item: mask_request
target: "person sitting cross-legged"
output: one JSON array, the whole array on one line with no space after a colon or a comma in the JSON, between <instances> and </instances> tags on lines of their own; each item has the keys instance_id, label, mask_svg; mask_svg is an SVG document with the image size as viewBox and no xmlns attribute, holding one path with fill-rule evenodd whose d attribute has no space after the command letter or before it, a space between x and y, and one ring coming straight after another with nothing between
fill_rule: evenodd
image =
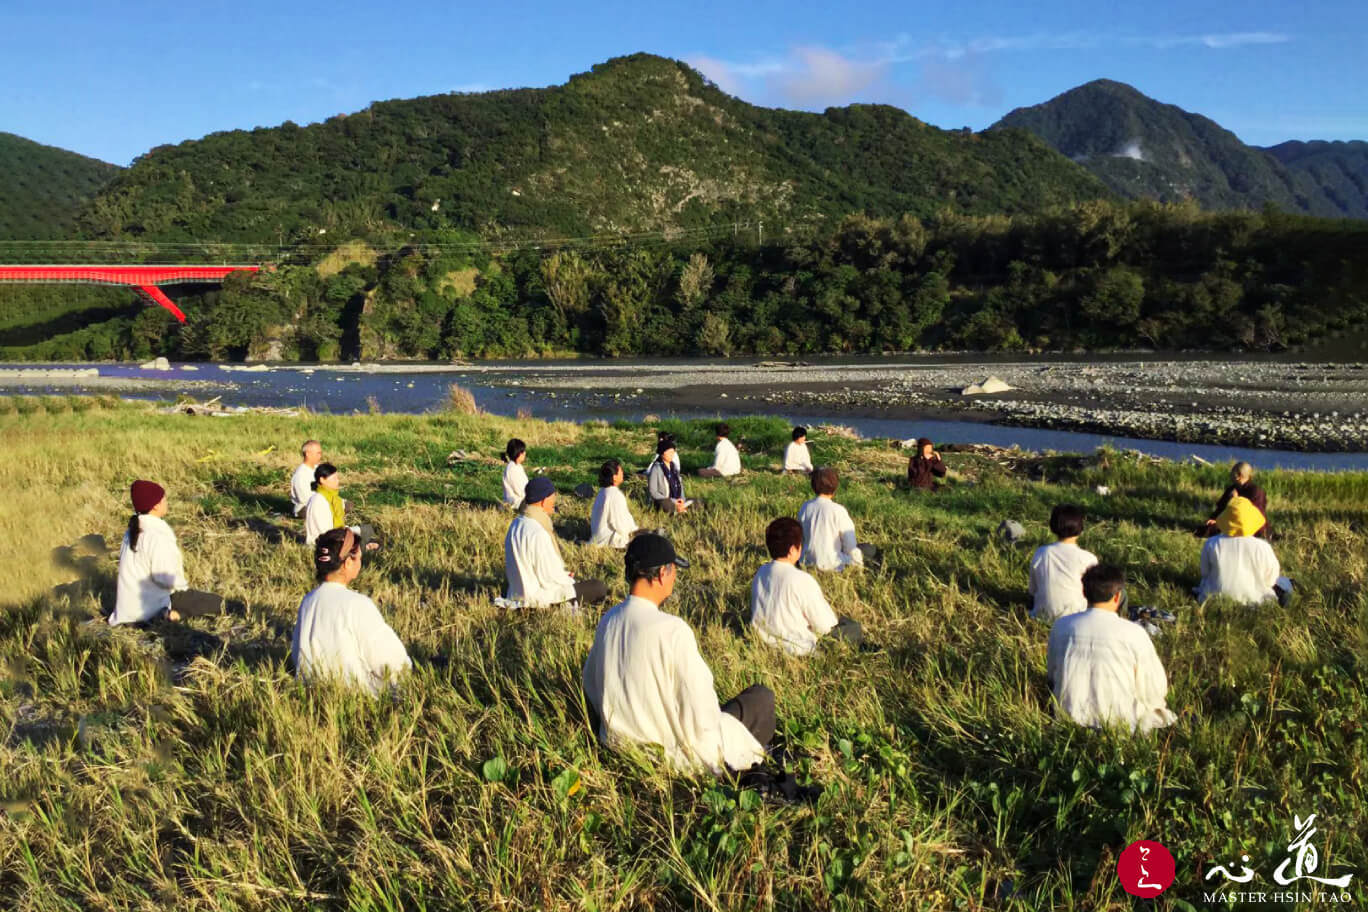
<instances>
[{"instance_id":1,"label":"person sitting cross-legged","mask_svg":"<svg viewBox=\"0 0 1368 912\"><path fill-rule=\"evenodd\" d=\"M183 559L174 531L165 521L170 507L163 487L148 480L139 480L132 483L130 494L134 511L123 539L118 560L115 608L108 622L112 625L144 623L155 620L179 621L184 617L216 615L221 612L225 600L217 594L190 589L184 572Z\"/></svg>"},{"instance_id":2,"label":"person sitting cross-legged","mask_svg":"<svg viewBox=\"0 0 1368 912\"><path fill-rule=\"evenodd\" d=\"M805 427L798 426L793 429L791 442L786 446L783 461L783 472L788 473L798 473L811 474L814 469L807 443L807 431Z\"/></svg>"},{"instance_id":3,"label":"person sitting cross-legged","mask_svg":"<svg viewBox=\"0 0 1368 912\"><path fill-rule=\"evenodd\" d=\"M1254 467L1246 461L1237 461L1232 467L1230 473L1231 483L1225 488L1212 513L1199 533L1200 537L1211 537L1222 534L1217 522L1235 496L1249 500L1264 517L1264 524L1252 534L1260 538L1267 538L1269 531L1267 520L1267 496L1264 490L1254 482Z\"/></svg>"},{"instance_id":4,"label":"person sitting cross-legged","mask_svg":"<svg viewBox=\"0 0 1368 912\"><path fill-rule=\"evenodd\" d=\"M681 514L687 512L692 503L684 497L682 478L677 457L677 449L673 437L667 437L660 440L657 446L657 457L648 468L647 477L649 496L657 509L670 514Z\"/></svg>"},{"instance_id":5,"label":"person sitting cross-legged","mask_svg":"<svg viewBox=\"0 0 1368 912\"><path fill-rule=\"evenodd\" d=\"M513 438L508 441L503 456L505 466L502 474L503 504L510 509L516 510L521 507L525 494L528 477L524 465L526 458L526 445L521 439Z\"/></svg>"},{"instance_id":6,"label":"person sitting cross-legged","mask_svg":"<svg viewBox=\"0 0 1368 912\"><path fill-rule=\"evenodd\" d=\"M715 428L716 440L714 455L714 464L710 467L701 469L697 472L700 477L731 477L739 474L742 468L738 451L735 445L729 440L730 428L726 423L719 423Z\"/></svg>"},{"instance_id":7,"label":"person sitting cross-legged","mask_svg":"<svg viewBox=\"0 0 1368 912\"><path fill-rule=\"evenodd\" d=\"M679 772L707 771L717 775L745 771L763 762L776 729L774 693L762 685L753 685L725 704L719 705L711 671L700 654L695 634L684 620L660 609L674 591L678 571L689 567L666 537L646 532L631 540L625 556L625 575L630 588L630 597L608 610L597 625L594 640L582 670L582 683L592 723L600 740L607 745L659 745L669 766Z\"/></svg>"},{"instance_id":8,"label":"person sitting cross-legged","mask_svg":"<svg viewBox=\"0 0 1368 912\"><path fill-rule=\"evenodd\" d=\"M316 468L322 461L321 443L317 440L310 439L301 446L301 463L294 471L291 478L290 493L292 512L295 518L302 518L308 502L312 495Z\"/></svg>"},{"instance_id":9,"label":"person sitting cross-legged","mask_svg":"<svg viewBox=\"0 0 1368 912\"><path fill-rule=\"evenodd\" d=\"M863 642L861 625L849 618L839 618L826 600L816 579L797 567L803 544L803 527L793 518L783 517L770 522L765 534L767 550L773 560L757 570L751 585L751 622L761 639L794 655L808 655L823 637L843 640L857 647Z\"/></svg>"},{"instance_id":10,"label":"person sitting cross-legged","mask_svg":"<svg viewBox=\"0 0 1368 912\"><path fill-rule=\"evenodd\" d=\"M802 526L804 546L801 562L803 566L825 571L840 571L850 566L859 567L878 556L878 548L866 543L857 543L855 528L847 510L832 499L839 486L839 473L833 467L819 467L811 474L810 485L816 496L803 504L798 513L798 519Z\"/></svg>"},{"instance_id":11,"label":"person sitting cross-legged","mask_svg":"<svg viewBox=\"0 0 1368 912\"><path fill-rule=\"evenodd\" d=\"M547 607L573 602L581 604L596 604L607 600L607 586L596 578L576 581L565 567L552 522L557 496L553 482L545 476L537 476L527 483L522 510L511 523L504 542L505 568L508 584L506 597L508 601L530 607Z\"/></svg>"},{"instance_id":12,"label":"person sitting cross-legged","mask_svg":"<svg viewBox=\"0 0 1368 912\"><path fill-rule=\"evenodd\" d=\"M948 471L940 456L935 452L933 443L929 438L923 437L917 440L917 455L910 458L907 473L908 483L913 489L934 491L938 489L936 479L944 479Z\"/></svg>"},{"instance_id":13,"label":"person sitting cross-legged","mask_svg":"<svg viewBox=\"0 0 1368 912\"><path fill-rule=\"evenodd\" d=\"M601 466L598 478L600 489L592 506L590 522L591 535L590 544L621 549L626 547L638 527L621 487L625 474L621 462L616 459L610 459Z\"/></svg>"},{"instance_id":14,"label":"person sitting cross-legged","mask_svg":"<svg viewBox=\"0 0 1368 912\"><path fill-rule=\"evenodd\" d=\"M1165 671L1149 635L1140 625L1118 615L1125 587L1125 576L1120 567L1102 564L1087 569L1081 582L1089 609L1057 619L1050 631L1047 653L1047 676L1057 704L1073 721L1086 726L1122 725L1134 732L1143 733L1172 724L1177 717L1166 706L1168 685Z\"/></svg>"},{"instance_id":15,"label":"person sitting cross-legged","mask_svg":"<svg viewBox=\"0 0 1368 912\"><path fill-rule=\"evenodd\" d=\"M291 644L291 658L297 675L304 681L330 678L377 695L412 665L403 643L384 619L372 599L349 588L362 568L364 547L356 533L346 527L325 531L315 542L314 563L318 585L301 600Z\"/></svg>"},{"instance_id":16,"label":"person sitting cross-legged","mask_svg":"<svg viewBox=\"0 0 1368 912\"><path fill-rule=\"evenodd\" d=\"M315 480L311 485L313 492L305 509L305 544L312 546L323 532L344 526L348 502L340 496L341 474L335 465L326 462L318 465L315 470ZM369 523L349 527L361 539L363 550L373 551L379 548L374 529Z\"/></svg>"},{"instance_id":17,"label":"person sitting cross-legged","mask_svg":"<svg viewBox=\"0 0 1368 912\"><path fill-rule=\"evenodd\" d=\"M1077 542L1085 524L1085 513L1082 507L1070 504L1053 507L1049 527L1059 540L1036 548L1030 560L1028 591L1032 598L1030 617L1049 623L1061 617L1087 610L1088 604L1082 592L1081 578L1084 572L1099 562L1096 555L1079 547Z\"/></svg>"},{"instance_id":18,"label":"person sitting cross-legged","mask_svg":"<svg viewBox=\"0 0 1368 912\"><path fill-rule=\"evenodd\" d=\"M1266 517L1253 501L1235 494L1215 523L1219 534L1204 541L1200 557L1201 581L1196 591L1198 601L1203 602L1212 596L1225 596L1241 604L1252 605L1271 600L1286 601L1292 587L1290 581L1281 575L1281 568L1271 545L1267 540L1256 536L1266 525Z\"/></svg>"}]
</instances>

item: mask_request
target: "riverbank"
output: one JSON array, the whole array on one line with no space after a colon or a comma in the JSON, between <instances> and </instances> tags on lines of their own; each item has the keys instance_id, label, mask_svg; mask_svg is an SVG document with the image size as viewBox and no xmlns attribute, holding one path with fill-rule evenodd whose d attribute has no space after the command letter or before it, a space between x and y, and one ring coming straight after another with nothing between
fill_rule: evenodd
<instances>
[{"instance_id":1,"label":"riverbank","mask_svg":"<svg viewBox=\"0 0 1368 912\"><path fill-rule=\"evenodd\" d=\"M461 897L467 906L552 909L816 908L1131 909L1114 873L1118 851L1137 838L1157 839L1180 861L1171 895L1201 907L1201 860L1231 844L1284 846L1297 837L1288 808L1314 808L1324 876L1368 870L1360 722L1367 710L1368 473L1263 472L1283 568L1299 582L1294 603L1249 609L1190 601L1200 544L1189 534L1222 489L1224 470L1114 452L1024 459L991 452L946 452L953 477L936 497L898 489L907 453L813 428L813 456L842 470L840 494L864 539L884 549L881 566L819 579L832 606L860 621L877 652L830 649L799 661L770 648L748 632L750 574L763 562L764 525L809 497L805 479L775 472L789 427L779 420L733 421L746 472L736 480L684 480L706 507L668 524L678 550L692 561L665 607L692 627L722 699L756 681L773 688L792 773L825 789L814 806L777 804L727 782L668 775L650 754L627 756L595 744L577 683L599 614L507 613L492 604L503 584L499 467L481 459L446 461L453 449L491 458L516 434L564 493L555 520L569 569L624 596L620 553L580 546L591 504L570 494L610 456L644 467L658 427L439 415L190 417L128 404L0 417L0 535L20 572L0 579L1 856L0 893L33 910L175 905L186 910L291 906L398 908L417 896ZM1149 738L1089 731L1053 716L1045 674L1046 628L1024 617L1027 562L1055 502L1084 504L1090 520L1080 544L1128 570L1130 599L1175 612L1173 633L1156 640L1178 724ZM298 603L314 582L285 493L301 439L319 438L358 520L375 523L389 544L365 561L355 587L373 598L416 662L406 686L389 700L298 687L286 664ZM164 483L190 583L226 595L231 612L174 630L111 629L96 620L109 606L130 478ZM686 473L707 463L712 441L708 422L666 422L678 434ZM1026 540L1012 547L993 532L1004 518L1023 522ZM640 479L628 477L630 509L651 526Z\"/></svg>"}]
</instances>

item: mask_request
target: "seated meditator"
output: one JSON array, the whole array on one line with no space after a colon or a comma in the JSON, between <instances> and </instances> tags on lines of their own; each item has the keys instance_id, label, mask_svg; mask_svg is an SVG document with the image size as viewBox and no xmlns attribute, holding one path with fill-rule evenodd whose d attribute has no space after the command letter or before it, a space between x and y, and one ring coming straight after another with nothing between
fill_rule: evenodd
<instances>
[{"instance_id":1,"label":"seated meditator","mask_svg":"<svg viewBox=\"0 0 1368 912\"><path fill-rule=\"evenodd\" d=\"M305 537L307 545L314 545L321 534L329 530L344 527L347 502L340 495L340 472L332 463L321 463L315 470L315 479L311 486L314 492L307 503L305 514ZM363 549L370 551L377 550L379 546L372 525L362 524L349 527L361 540Z\"/></svg>"},{"instance_id":2,"label":"seated meditator","mask_svg":"<svg viewBox=\"0 0 1368 912\"><path fill-rule=\"evenodd\" d=\"M577 582L565 567L552 523L557 495L553 482L545 476L539 476L528 482L522 509L511 523L504 542L505 568L508 584L506 597L508 601L529 607L547 607L577 601L581 604L596 604L607 600L607 587L602 581L591 579Z\"/></svg>"},{"instance_id":3,"label":"seated meditator","mask_svg":"<svg viewBox=\"0 0 1368 912\"><path fill-rule=\"evenodd\" d=\"M784 453L783 466L783 472L801 472L809 474L814 470L807 444L807 429L800 426L793 429L791 442L787 445Z\"/></svg>"},{"instance_id":4,"label":"seated meditator","mask_svg":"<svg viewBox=\"0 0 1368 912\"><path fill-rule=\"evenodd\" d=\"M1253 605L1273 599L1285 601L1292 590L1291 582L1281 575L1281 568L1272 547L1266 539L1256 537L1256 533L1266 525L1266 519L1255 503L1237 494L1230 499L1224 511L1216 521L1217 534L1204 542L1200 557L1201 581L1195 592L1200 603L1213 596L1224 596L1242 604Z\"/></svg>"},{"instance_id":5,"label":"seated meditator","mask_svg":"<svg viewBox=\"0 0 1368 912\"><path fill-rule=\"evenodd\" d=\"M133 510L120 550L117 573L116 604L109 621L111 625L146 622L158 619L176 621L183 618L218 614L223 608L222 596L189 588L183 567L183 560L174 531L165 521L169 508L165 490L153 481L139 480L133 483L130 491Z\"/></svg>"},{"instance_id":6,"label":"seated meditator","mask_svg":"<svg viewBox=\"0 0 1368 912\"><path fill-rule=\"evenodd\" d=\"M751 622L761 639L794 655L808 655L823 637L829 636L859 646L864 638L860 625L850 618L838 618L826 600L816 579L797 567L803 545L803 528L796 520L785 516L770 523L765 532L766 547L772 559L755 573L751 586Z\"/></svg>"},{"instance_id":7,"label":"seated meditator","mask_svg":"<svg viewBox=\"0 0 1368 912\"><path fill-rule=\"evenodd\" d=\"M670 446L674 449L674 454L671 460L676 470L682 474L682 466L678 451L676 436L671 432L664 430L659 430L657 433L657 439L656 454L652 460L652 465L660 459L661 444L668 442ZM648 465L647 469L642 472L643 475L649 475L650 465Z\"/></svg>"},{"instance_id":8,"label":"seated meditator","mask_svg":"<svg viewBox=\"0 0 1368 912\"><path fill-rule=\"evenodd\" d=\"M296 674L303 680L332 679L377 695L412 665L406 649L370 598L349 588L361 570L363 547L358 536L351 529L339 528L322 532L315 544L314 560L317 585L300 603L292 639L291 655Z\"/></svg>"},{"instance_id":9,"label":"seated meditator","mask_svg":"<svg viewBox=\"0 0 1368 912\"><path fill-rule=\"evenodd\" d=\"M730 428L726 423L721 423L716 426L716 440L713 466L698 470L699 477L731 477L739 474L742 468L738 451L734 444L729 440Z\"/></svg>"},{"instance_id":10,"label":"seated meditator","mask_svg":"<svg viewBox=\"0 0 1368 912\"><path fill-rule=\"evenodd\" d=\"M1240 461L1233 464L1230 475L1232 481L1223 492L1214 510L1208 518L1202 531L1205 536L1209 537L1221 534L1216 521L1226 510L1233 497L1238 496L1246 499L1252 503L1264 517L1264 523L1253 535L1265 539L1268 533L1267 514L1267 496L1263 489L1253 482L1254 470L1249 462Z\"/></svg>"},{"instance_id":11,"label":"seated meditator","mask_svg":"<svg viewBox=\"0 0 1368 912\"><path fill-rule=\"evenodd\" d=\"M294 470L291 478L290 495L293 515L297 518L302 517L312 494L312 484L315 479L315 470L322 460L321 442L312 439L305 442L301 448L302 463Z\"/></svg>"},{"instance_id":12,"label":"seated meditator","mask_svg":"<svg viewBox=\"0 0 1368 912\"><path fill-rule=\"evenodd\" d=\"M839 571L851 566L862 567L866 559L875 559L878 555L878 548L866 543L857 543L855 528L846 508L835 502L833 498L840 482L837 470L831 467L820 467L813 471L810 480L811 488L816 496L803 504L797 515L802 527L804 548L801 559L801 565L825 571Z\"/></svg>"},{"instance_id":13,"label":"seated meditator","mask_svg":"<svg viewBox=\"0 0 1368 912\"><path fill-rule=\"evenodd\" d=\"M648 469L647 476L649 496L657 509L672 514L686 513L692 502L684 498L681 474L678 467L677 449L672 436L658 441L657 456Z\"/></svg>"},{"instance_id":14,"label":"seated meditator","mask_svg":"<svg viewBox=\"0 0 1368 912\"><path fill-rule=\"evenodd\" d=\"M1081 506L1067 504L1054 507L1050 517L1050 528L1058 541L1037 547L1030 560L1028 591L1032 598L1030 617L1050 623L1061 617L1087 610L1088 603L1083 593L1081 580L1085 571L1100 562L1094 554L1078 546L1077 541L1084 527L1085 513Z\"/></svg>"},{"instance_id":15,"label":"seated meditator","mask_svg":"<svg viewBox=\"0 0 1368 912\"><path fill-rule=\"evenodd\" d=\"M1082 577L1083 594L1089 606L1085 611L1060 617L1050 630L1047 654L1047 677L1058 706L1077 724L1094 727L1119 724L1134 732L1143 733L1169 725L1177 718L1166 706L1168 685L1166 675L1149 634L1140 625L1118 615L1125 587L1125 573L1115 566L1102 564L1089 568Z\"/></svg>"},{"instance_id":16,"label":"seated meditator","mask_svg":"<svg viewBox=\"0 0 1368 912\"><path fill-rule=\"evenodd\" d=\"M620 487L625 476L620 460L610 459L601 466L598 479L600 489L592 506L590 523L591 533L590 544L622 549L626 547L638 527L631 513L627 500Z\"/></svg>"},{"instance_id":17,"label":"seated meditator","mask_svg":"<svg viewBox=\"0 0 1368 912\"><path fill-rule=\"evenodd\" d=\"M926 490L937 490L936 478L946 478L947 469L940 456L935 452L932 440L923 436L917 440L917 454L909 459L907 475L910 486L915 489Z\"/></svg>"},{"instance_id":18,"label":"seated meditator","mask_svg":"<svg viewBox=\"0 0 1368 912\"><path fill-rule=\"evenodd\" d=\"M673 594L677 571L689 567L666 538L650 532L634 537L625 554L625 575L631 591L627 599L608 610L601 619L581 675L591 719L601 741L611 746L659 745L670 768L682 772L705 770L715 774L744 771L762 762L776 729L774 693L762 685L753 685L720 707L712 673L700 654L695 636L685 620L662 611L660 606Z\"/></svg>"},{"instance_id":19,"label":"seated meditator","mask_svg":"<svg viewBox=\"0 0 1368 912\"><path fill-rule=\"evenodd\" d=\"M528 479L524 465L526 457L526 445L521 439L513 438L508 441L503 456L505 463L502 478L504 505L516 511L522 504Z\"/></svg>"}]
</instances>

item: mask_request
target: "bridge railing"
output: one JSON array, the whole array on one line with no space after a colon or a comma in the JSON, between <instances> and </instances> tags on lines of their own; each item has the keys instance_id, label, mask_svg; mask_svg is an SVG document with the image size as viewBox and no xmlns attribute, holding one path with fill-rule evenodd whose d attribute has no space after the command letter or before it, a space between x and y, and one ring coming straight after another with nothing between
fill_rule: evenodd
<instances>
[{"instance_id":1,"label":"bridge railing","mask_svg":"<svg viewBox=\"0 0 1368 912\"><path fill-rule=\"evenodd\" d=\"M142 264L146 265L175 264L224 265L277 263L290 257L278 245L226 243L186 243L140 242L133 240L101 241L28 241L0 240L0 264L29 265L125 265Z\"/></svg>"}]
</instances>

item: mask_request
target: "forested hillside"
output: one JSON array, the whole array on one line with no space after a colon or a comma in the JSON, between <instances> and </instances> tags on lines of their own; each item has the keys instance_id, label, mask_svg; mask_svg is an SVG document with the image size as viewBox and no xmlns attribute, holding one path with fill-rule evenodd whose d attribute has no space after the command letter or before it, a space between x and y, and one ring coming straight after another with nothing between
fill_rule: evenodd
<instances>
[{"instance_id":1,"label":"forested hillside","mask_svg":"<svg viewBox=\"0 0 1368 912\"><path fill-rule=\"evenodd\" d=\"M116 166L61 149L40 144L9 133L0 132L0 241L63 238L70 232L79 209L112 180L121 169Z\"/></svg>"}]
</instances>

